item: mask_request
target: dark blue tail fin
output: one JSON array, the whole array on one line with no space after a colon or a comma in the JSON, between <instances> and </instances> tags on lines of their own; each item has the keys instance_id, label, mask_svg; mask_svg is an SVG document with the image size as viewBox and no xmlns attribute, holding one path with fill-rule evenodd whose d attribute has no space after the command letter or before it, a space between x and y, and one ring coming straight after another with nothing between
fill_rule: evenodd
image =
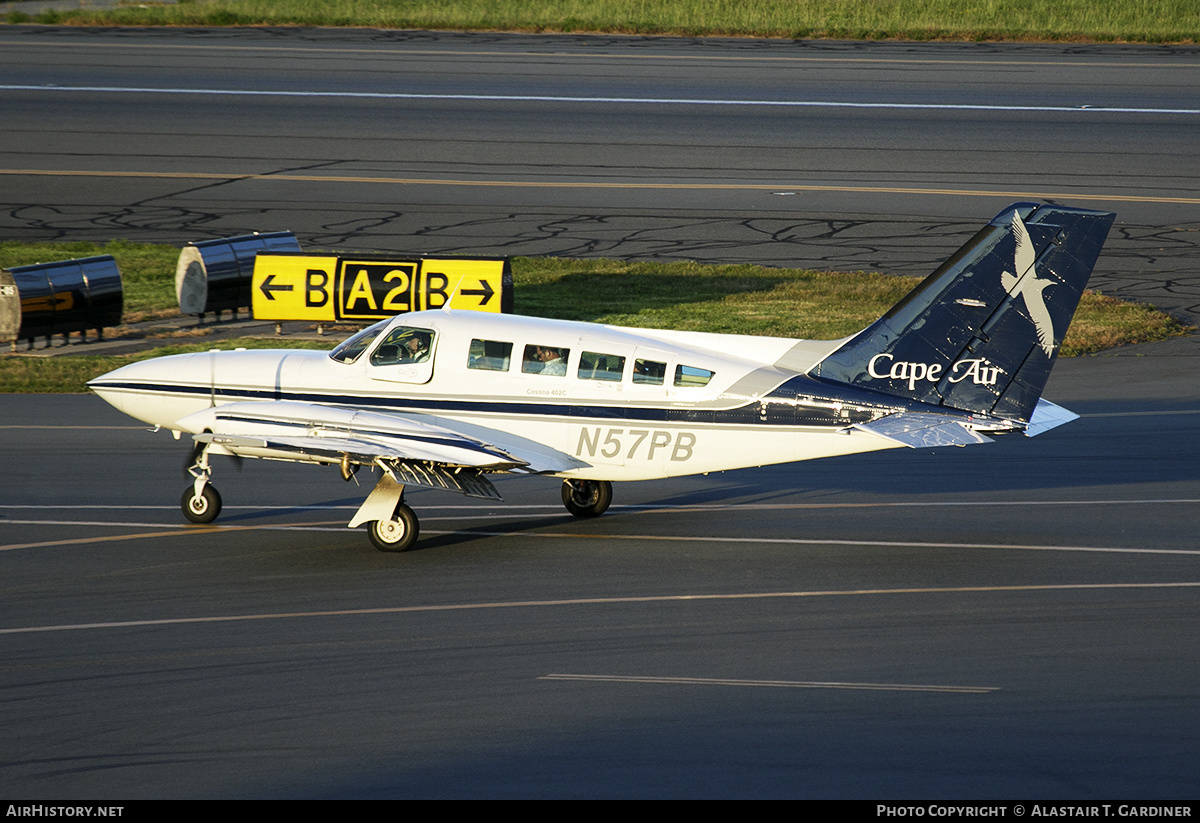
<instances>
[{"instance_id":1,"label":"dark blue tail fin","mask_svg":"<svg viewBox=\"0 0 1200 823\"><path fill-rule=\"evenodd\" d=\"M880 319L823 360L810 372L812 376L936 405L1014 420L1029 421L1115 215L1111 213L1019 202L1005 209L956 253Z\"/></svg>"}]
</instances>

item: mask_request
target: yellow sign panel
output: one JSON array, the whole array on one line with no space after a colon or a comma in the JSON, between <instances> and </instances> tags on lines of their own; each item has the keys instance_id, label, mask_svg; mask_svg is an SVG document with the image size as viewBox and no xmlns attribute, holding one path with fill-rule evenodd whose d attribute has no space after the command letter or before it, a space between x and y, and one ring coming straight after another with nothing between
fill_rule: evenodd
<instances>
[{"instance_id":1,"label":"yellow sign panel","mask_svg":"<svg viewBox=\"0 0 1200 823\"><path fill-rule=\"evenodd\" d=\"M259 253L256 257L252 284L254 317L265 320L356 321L380 319L400 313L442 308L448 304L451 308L497 312L511 311L512 283L507 259L412 258L405 260L373 256L337 256L288 253Z\"/></svg>"},{"instance_id":2,"label":"yellow sign panel","mask_svg":"<svg viewBox=\"0 0 1200 823\"><path fill-rule=\"evenodd\" d=\"M267 320L308 320L322 322L335 321L333 293L338 257L331 256L270 255L261 253L256 256L252 281L252 310L256 318Z\"/></svg>"}]
</instances>

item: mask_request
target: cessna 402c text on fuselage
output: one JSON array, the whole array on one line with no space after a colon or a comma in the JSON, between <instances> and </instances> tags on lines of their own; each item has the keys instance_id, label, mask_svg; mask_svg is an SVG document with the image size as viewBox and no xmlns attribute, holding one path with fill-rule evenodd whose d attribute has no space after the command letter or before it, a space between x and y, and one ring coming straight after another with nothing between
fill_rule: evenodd
<instances>
[{"instance_id":1,"label":"cessna 402c text on fuselage","mask_svg":"<svg viewBox=\"0 0 1200 823\"><path fill-rule=\"evenodd\" d=\"M498 471L563 477L562 501L574 516L599 516L612 500L611 481L662 478L894 448L987 443L986 433L1038 433L1076 416L1039 398L1114 214L1020 202L1004 211L884 316L859 334L835 342L636 329L507 315L437 310L401 315L369 327L327 353L297 350L213 352L177 355L132 364L91 381L90 388L121 411L153 425L190 434L196 446L181 506L187 519L203 523L216 518L222 502L211 482L211 454L331 464L348 480L364 465L379 473L377 483L348 526L368 525L372 542L384 551L404 551L418 536L418 522L402 495L409 483L499 500L489 475Z\"/></svg>"}]
</instances>

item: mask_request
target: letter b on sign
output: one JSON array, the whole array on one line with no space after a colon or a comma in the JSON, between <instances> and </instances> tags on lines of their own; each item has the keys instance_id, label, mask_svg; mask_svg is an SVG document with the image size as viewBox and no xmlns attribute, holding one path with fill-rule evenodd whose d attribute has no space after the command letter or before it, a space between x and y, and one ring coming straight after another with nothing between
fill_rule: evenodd
<instances>
[{"instance_id":1,"label":"letter b on sign","mask_svg":"<svg viewBox=\"0 0 1200 823\"><path fill-rule=\"evenodd\" d=\"M305 283L305 305L310 308L327 306L330 298L329 285L330 275L324 271L309 268L306 272Z\"/></svg>"}]
</instances>

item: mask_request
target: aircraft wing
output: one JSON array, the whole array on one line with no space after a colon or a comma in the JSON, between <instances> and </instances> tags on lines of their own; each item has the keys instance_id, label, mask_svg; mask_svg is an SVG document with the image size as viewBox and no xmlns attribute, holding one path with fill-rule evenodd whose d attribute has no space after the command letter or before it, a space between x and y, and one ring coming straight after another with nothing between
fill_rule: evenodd
<instances>
[{"instance_id":1,"label":"aircraft wing","mask_svg":"<svg viewBox=\"0 0 1200 823\"><path fill-rule=\"evenodd\" d=\"M182 429L195 432L194 441L210 445L212 452L250 457L348 465L370 465L382 467L399 483L428 486L491 499L501 499L484 474L494 472L544 473L568 470L584 465L567 455L543 449L528 449L515 441L503 447L417 417L298 402L233 402L194 413L177 422ZM505 438L504 432L494 431L497 441Z\"/></svg>"}]
</instances>

